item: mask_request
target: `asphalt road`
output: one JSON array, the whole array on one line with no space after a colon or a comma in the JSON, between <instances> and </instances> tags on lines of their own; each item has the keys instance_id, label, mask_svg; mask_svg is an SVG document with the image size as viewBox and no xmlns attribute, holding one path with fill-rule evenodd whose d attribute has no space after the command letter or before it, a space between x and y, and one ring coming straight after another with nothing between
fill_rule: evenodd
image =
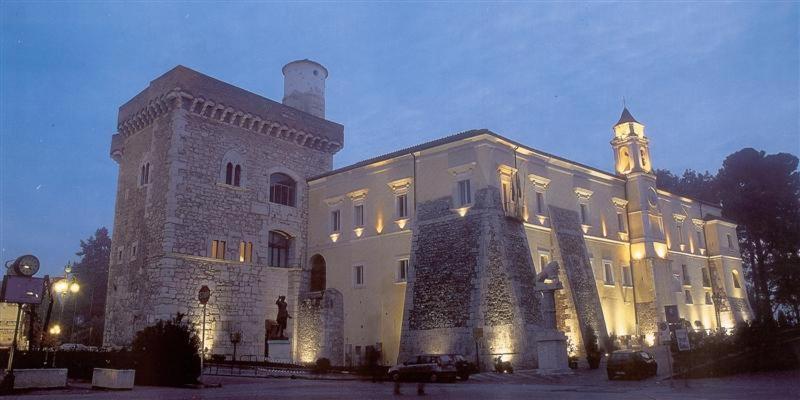
<instances>
[{"instance_id":1,"label":"asphalt road","mask_svg":"<svg viewBox=\"0 0 800 400\"><path fill-rule=\"evenodd\" d=\"M440 399L546 399L569 400L608 399L662 399L667 400L676 399L800 399L800 371L769 374L747 375L718 379L691 380L688 387L681 381L672 383L652 379L644 381L608 381L597 378L595 374L579 374L561 379L541 379L519 375L448 384L426 384L424 397ZM417 398L416 385L411 383L402 384L402 396L394 396L392 383L371 383L367 381L345 381L286 379L206 377L206 382L219 382L223 386L218 388L193 389L138 387L131 391L94 391L82 384L65 390L36 391L6 398L54 400L59 399L234 399L380 399Z\"/></svg>"}]
</instances>

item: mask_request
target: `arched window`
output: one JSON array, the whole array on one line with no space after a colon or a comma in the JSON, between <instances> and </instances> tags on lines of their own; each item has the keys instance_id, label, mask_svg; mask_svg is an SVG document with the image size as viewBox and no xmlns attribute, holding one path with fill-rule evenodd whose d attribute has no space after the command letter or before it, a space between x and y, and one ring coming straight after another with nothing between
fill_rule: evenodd
<instances>
[{"instance_id":1,"label":"arched window","mask_svg":"<svg viewBox=\"0 0 800 400\"><path fill-rule=\"evenodd\" d=\"M295 207L296 189L296 184L294 180L286 174L280 173L273 173L270 177L270 202Z\"/></svg>"},{"instance_id":2,"label":"arched window","mask_svg":"<svg viewBox=\"0 0 800 400\"><path fill-rule=\"evenodd\" d=\"M229 162L226 166L226 174L225 183L229 185L231 185L233 181L233 164Z\"/></svg>"},{"instance_id":3,"label":"arched window","mask_svg":"<svg viewBox=\"0 0 800 400\"><path fill-rule=\"evenodd\" d=\"M320 255L316 253L311 259L310 291L314 292L319 291L325 290L326 286L326 263L324 258Z\"/></svg>"},{"instance_id":4,"label":"arched window","mask_svg":"<svg viewBox=\"0 0 800 400\"><path fill-rule=\"evenodd\" d=\"M234 167L234 163L228 162L226 166L225 179L225 183L229 185L240 187L241 185L241 165L237 164Z\"/></svg>"},{"instance_id":5,"label":"arched window","mask_svg":"<svg viewBox=\"0 0 800 400\"><path fill-rule=\"evenodd\" d=\"M244 175L242 175L243 171L244 159L236 150L230 150L223 156L219 174L219 182L223 182L227 185L239 187L243 186L246 184Z\"/></svg>"},{"instance_id":6,"label":"arched window","mask_svg":"<svg viewBox=\"0 0 800 400\"><path fill-rule=\"evenodd\" d=\"M291 244L291 237L280 231L270 231L268 240L269 260L269 266L285 268L289 266L289 252Z\"/></svg>"},{"instance_id":7,"label":"arched window","mask_svg":"<svg viewBox=\"0 0 800 400\"><path fill-rule=\"evenodd\" d=\"M241 166L237 164L234 169L234 173L233 184L235 186L240 186L241 172Z\"/></svg>"}]
</instances>

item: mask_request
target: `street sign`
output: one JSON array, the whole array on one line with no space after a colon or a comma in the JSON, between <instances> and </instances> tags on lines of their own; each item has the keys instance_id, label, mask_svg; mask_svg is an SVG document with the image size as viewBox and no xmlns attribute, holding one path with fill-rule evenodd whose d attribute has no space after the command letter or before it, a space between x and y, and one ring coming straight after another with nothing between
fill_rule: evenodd
<instances>
[{"instance_id":1,"label":"street sign","mask_svg":"<svg viewBox=\"0 0 800 400\"><path fill-rule=\"evenodd\" d=\"M210 298L210 290L207 285L203 285L200 289L198 293L198 298L199 302L203 305L207 304L207 303Z\"/></svg>"},{"instance_id":2,"label":"street sign","mask_svg":"<svg viewBox=\"0 0 800 400\"><path fill-rule=\"evenodd\" d=\"M675 330L677 345L678 343L678 351L687 351L691 349L688 335L688 331L686 329L680 328Z\"/></svg>"},{"instance_id":3,"label":"street sign","mask_svg":"<svg viewBox=\"0 0 800 400\"><path fill-rule=\"evenodd\" d=\"M671 324L676 324L680 322L680 318L678 310L677 305L667 305L669 306L664 306L666 321Z\"/></svg>"}]
</instances>

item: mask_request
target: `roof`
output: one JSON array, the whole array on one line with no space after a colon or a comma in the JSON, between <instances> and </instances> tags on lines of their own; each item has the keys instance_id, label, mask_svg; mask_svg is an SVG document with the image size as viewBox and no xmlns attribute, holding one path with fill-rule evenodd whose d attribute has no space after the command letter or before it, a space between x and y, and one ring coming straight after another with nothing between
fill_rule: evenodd
<instances>
[{"instance_id":1,"label":"roof","mask_svg":"<svg viewBox=\"0 0 800 400\"><path fill-rule=\"evenodd\" d=\"M309 182L355 169L408 154L426 150L440 146L475 137L482 135L488 135L510 143L511 144L528 150L542 156L555 159L610 176L610 177L622 180L613 173L560 157L543 151L537 150L507 138L488 129L487 128L470 130L447 136L431 141L365 160L312 177L308 179Z\"/></svg>"},{"instance_id":2,"label":"roof","mask_svg":"<svg viewBox=\"0 0 800 400\"><path fill-rule=\"evenodd\" d=\"M632 115L629 110L625 107L624 107L619 120L615 125L620 125L620 124L632 122L639 123Z\"/></svg>"}]
</instances>

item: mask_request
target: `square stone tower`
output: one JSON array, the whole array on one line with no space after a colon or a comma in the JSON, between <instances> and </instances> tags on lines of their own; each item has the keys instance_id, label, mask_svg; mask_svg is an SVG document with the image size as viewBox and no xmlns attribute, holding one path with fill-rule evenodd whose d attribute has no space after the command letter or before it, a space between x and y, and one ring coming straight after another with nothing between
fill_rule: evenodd
<instances>
[{"instance_id":1,"label":"square stone tower","mask_svg":"<svg viewBox=\"0 0 800 400\"><path fill-rule=\"evenodd\" d=\"M112 254L110 263L104 341L105 345L129 345L138 331L160 319L169 319L182 312L200 329L202 309L196 295L202 284L210 287L204 347L212 354L232 354L231 333L241 332L238 355L265 355L265 322L277 316L276 297L286 294L291 315L295 315L298 294L302 290L306 256L308 202L306 178L331 170L333 154L343 147L343 126L324 119L324 82L329 72L314 61L302 60L287 64L283 70L288 90L281 104L179 65L151 82L147 88L119 108L118 132L112 136L111 156L119 165Z\"/></svg>"}]
</instances>

